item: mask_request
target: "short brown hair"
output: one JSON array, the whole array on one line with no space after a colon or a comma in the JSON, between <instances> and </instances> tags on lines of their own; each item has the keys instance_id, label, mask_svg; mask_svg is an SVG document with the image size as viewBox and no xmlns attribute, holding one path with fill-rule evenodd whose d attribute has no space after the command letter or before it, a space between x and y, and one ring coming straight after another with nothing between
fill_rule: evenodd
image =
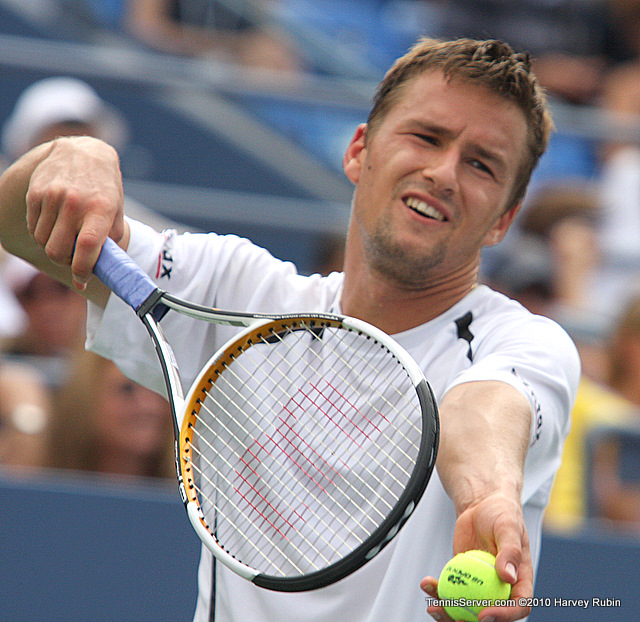
<instances>
[{"instance_id":1,"label":"short brown hair","mask_svg":"<svg viewBox=\"0 0 640 622\"><path fill-rule=\"evenodd\" d=\"M529 157L523 162L508 207L515 206L524 196L532 172L547 147L553 124L544 92L532 70L529 53L516 53L508 43L497 40L480 41L466 38L450 41L423 38L393 64L378 87L367 122L369 128L374 131L394 104L401 86L416 76L432 69L440 69L447 79L456 78L476 83L487 88L519 106L527 119Z\"/></svg>"}]
</instances>

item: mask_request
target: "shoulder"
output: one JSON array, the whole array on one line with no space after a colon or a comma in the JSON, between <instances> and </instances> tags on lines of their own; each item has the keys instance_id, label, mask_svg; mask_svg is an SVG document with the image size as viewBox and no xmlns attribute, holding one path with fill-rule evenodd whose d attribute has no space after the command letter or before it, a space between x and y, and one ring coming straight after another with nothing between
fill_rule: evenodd
<instances>
[{"instance_id":1,"label":"shoulder","mask_svg":"<svg viewBox=\"0 0 640 622\"><path fill-rule=\"evenodd\" d=\"M267 250L242 237L230 234L224 235L213 233L178 233L172 230L159 233L132 220L130 253L136 262L156 280L161 288L192 301L222 308L244 309L255 312L326 311L334 301L342 281L342 274L334 273L328 277L300 275L293 263L276 258Z\"/></svg>"},{"instance_id":2,"label":"shoulder","mask_svg":"<svg viewBox=\"0 0 640 622\"><path fill-rule=\"evenodd\" d=\"M478 286L474 296L469 296L468 310L472 315L477 329L481 331L484 336L498 339L502 336L508 336L509 340L553 343L555 347L564 347L573 350L575 346L567 331L556 321L548 317L532 313L518 302L486 286Z\"/></svg>"},{"instance_id":3,"label":"shoulder","mask_svg":"<svg viewBox=\"0 0 640 622\"><path fill-rule=\"evenodd\" d=\"M574 342L562 326L550 318L532 313L519 303L485 286L480 286L452 310L459 315L466 314L463 334L457 326L458 338L464 338L468 342L466 367L460 372L465 375L482 375L491 370L498 370L517 376L530 386L556 386L567 395L567 403L573 400L581 372L580 358Z\"/></svg>"}]
</instances>

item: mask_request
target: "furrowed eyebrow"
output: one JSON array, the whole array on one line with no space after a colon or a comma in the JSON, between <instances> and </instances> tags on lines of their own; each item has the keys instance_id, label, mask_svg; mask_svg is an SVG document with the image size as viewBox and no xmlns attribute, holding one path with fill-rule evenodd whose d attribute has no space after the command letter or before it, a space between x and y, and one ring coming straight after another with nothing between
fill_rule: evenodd
<instances>
[{"instance_id":1,"label":"furrowed eyebrow","mask_svg":"<svg viewBox=\"0 0 640 622\"><path fill-rule=\"evenodd\" d=\"M408 123L410 131L420 132L434 134L444 138L453 137L454 132L445 127L435 123L427 122L420 120L413 120Z\"/></svg>"},{"instance_id":2,"label":"furrowed eyebrow","mask_svg":"<svg viewBox=\"0 0 640 622\"><path fill-rule=\"evenodd\" d=\"M430 134L437 136L446 140L455 136L455 132L453 130L434 122L430 122L419 119L412 119L407 124L407 130L411 132ZM471 143L469 151L473 156L490 164L496 169L496 172L504 173L508 169L506 159L496 151L486 148L478 143Z\"/></svg>"}]
</instances>

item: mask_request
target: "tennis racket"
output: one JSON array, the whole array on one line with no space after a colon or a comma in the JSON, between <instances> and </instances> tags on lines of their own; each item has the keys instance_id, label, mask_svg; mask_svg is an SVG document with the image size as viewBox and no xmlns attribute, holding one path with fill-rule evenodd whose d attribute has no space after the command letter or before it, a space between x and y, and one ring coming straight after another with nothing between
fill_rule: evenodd
<instances>
[{"instance_id":1,"label":"tennis racket","mask_svg":"<svg viewBox=\"0 0 640 622\"><path fill-rule=\"evenodd\" d=\"M205 545L221 563L258 586L281 591L300 591L324 587L357 570L387 545L409 517L423 494L434 467L439 431L437 408L430 388L414 360L385 333L357 319L328 314L274 315L237 313L210 308L179 299L157 288L153 282L113 240L108 239L93 270L100 280L135 310L150 334L158 354L174 416L177 477L190 522ZM200 320L239 327L239 333L211 357L184 398L175 357L158 324L169 309Z\"/></svg>"}]
</instances>

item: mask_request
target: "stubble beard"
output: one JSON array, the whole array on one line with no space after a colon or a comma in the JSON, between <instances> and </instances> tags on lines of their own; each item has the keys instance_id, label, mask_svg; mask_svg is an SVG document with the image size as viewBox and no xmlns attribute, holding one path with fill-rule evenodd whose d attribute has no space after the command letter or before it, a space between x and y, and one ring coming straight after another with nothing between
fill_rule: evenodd
<instances>
[{"instance_id":1,"label":"stubble beard","mask_svg":"<svg viewBox=\"0 0 640 622\"><path fill-rule=\"evenodd\" d=\"M382 220L371 235L364 233L363 237L365 254L370 266L384 278L404 289L416 290L425 288L433 282L435 269L442 265L446 255L446 243L442 239L427 251L419 252L414 248L410 248L403 244L393 236L390 224L387 220Z\"/></svg>"}]
</instances>

